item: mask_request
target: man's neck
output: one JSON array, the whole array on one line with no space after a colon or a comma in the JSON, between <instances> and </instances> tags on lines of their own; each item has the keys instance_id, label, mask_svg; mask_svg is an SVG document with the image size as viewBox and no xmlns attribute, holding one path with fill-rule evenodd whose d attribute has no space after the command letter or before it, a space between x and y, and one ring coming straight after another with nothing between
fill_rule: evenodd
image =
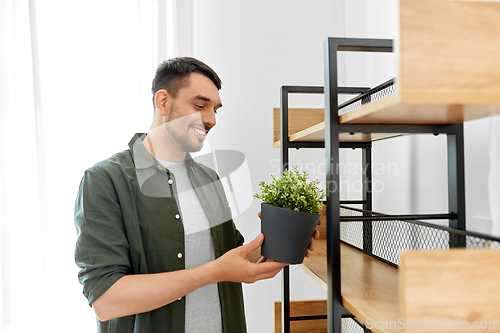
<instances>
[{"instance_id":1,"label":"man's neck","mask_svg":"<svg viewBox=\"0 0 500 333\"><path fill-rule=\"evenodd\" d=\"M168 138L161 138L149 131L145 139L143 140L143 144L150 154L154 156L159 159L170 162L175 163L179 163L184 161L186 156L186 152L182 150L174 140L168 140Z\"/></svg>"}]
</instances>

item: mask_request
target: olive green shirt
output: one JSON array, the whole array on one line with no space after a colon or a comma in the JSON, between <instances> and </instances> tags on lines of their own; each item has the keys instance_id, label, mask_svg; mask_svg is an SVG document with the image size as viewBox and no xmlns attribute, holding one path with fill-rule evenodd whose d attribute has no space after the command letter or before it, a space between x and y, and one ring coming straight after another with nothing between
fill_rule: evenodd
<instances>
[{"instance_id":1,"label":"olive green shirt","mask_svg":"<svg viewBox=\"0 0 500 333\"><path fill-rule=\"evenodd\" d=\"M182 218L175 196L176 190L173 175L146 150L140 138L141 134L136 134L129 143L130 148L96 164L85 172L77 196L74 215L78 238L75 251L75 261L81 269L78 277L90 305L96 300L121 277L131 274L145 274L176 271L184 269L184 230ZM222 185L215 171L194 161L188 154L186 158L186 167L195 191L210 222L215 258L244 243L243 237L235 227ZM119 318L104 322L98 321L98 332L129 333L184 332L185 296L181 299L153 311ZM221 309L223 333L246 332L241 283L219 282L218 286Z\"/></svg>"}]
</instances>

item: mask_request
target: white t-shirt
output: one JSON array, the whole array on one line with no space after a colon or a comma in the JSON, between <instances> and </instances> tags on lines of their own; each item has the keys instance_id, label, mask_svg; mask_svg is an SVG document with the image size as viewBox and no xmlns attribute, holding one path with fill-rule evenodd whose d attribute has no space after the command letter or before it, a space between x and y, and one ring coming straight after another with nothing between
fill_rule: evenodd
<instances>
[{"instance_id":1,"label":"white t-shirt","mask_svg":"<svg viewBox=\"0 0 500 333\"><path fill-rule=\"evenodd\" d=\"M179 206L184 227L185 241L185 269L199 266L214 260L215 256L211 234L210 224L188 175L185 162L179 163L172 163L158 159L173 175L174 185L176 192L175 197ZM222 333L221 309L217 284L210 284L197 289L186 295L185 322L185 332L188 333Z\"/></svg>"}]
</instances>

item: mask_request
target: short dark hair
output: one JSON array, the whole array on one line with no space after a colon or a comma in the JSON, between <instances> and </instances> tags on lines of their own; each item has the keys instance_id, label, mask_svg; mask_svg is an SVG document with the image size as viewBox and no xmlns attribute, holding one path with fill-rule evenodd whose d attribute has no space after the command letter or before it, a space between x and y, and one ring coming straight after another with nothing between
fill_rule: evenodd
<instances>
[{"instance_id":1,"label":"short dark hair","mask_svg":"<svg viewBox=\"0 0 500 333\"><path fill-rule=\"evenodd\" d=\"M153 103L155 105L155 95L158 90L164 89L175 98L180 89L186 86L188 82L187 79L192 72L199 73L209 78L216 86L219 91L222 85L221 80L214 70L204 63L192 57L177 57L175 58L169 59L162 62L157 69L152 83Z\"/></svg>"}]
</instances>

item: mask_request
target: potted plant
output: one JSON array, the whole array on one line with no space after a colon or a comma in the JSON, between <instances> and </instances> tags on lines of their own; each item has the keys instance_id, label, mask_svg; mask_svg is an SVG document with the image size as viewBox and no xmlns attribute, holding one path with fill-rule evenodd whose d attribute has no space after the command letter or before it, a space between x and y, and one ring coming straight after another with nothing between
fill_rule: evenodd
<instances>
[{"instance_id":1,"label":"potted plant","mask_svg":"<svg viewBox=\"0 0 500 333\"><path fill-rule=\"evenodd\" d=\"M261 200L261 231L264 235L264 241L261 248L261 253L264 257L285 263L296 264L302 263L307 251L320 217L319 213L323 205L321 201L325 196L325 191L318 188L319 180L307 181L308 171L301 171L295 166L293 170L285 170L280 178L272 176L272 181L268 184L263 181L259 184L261 193L257 193L253 197Z\"/></svg>"}]
</instances>

